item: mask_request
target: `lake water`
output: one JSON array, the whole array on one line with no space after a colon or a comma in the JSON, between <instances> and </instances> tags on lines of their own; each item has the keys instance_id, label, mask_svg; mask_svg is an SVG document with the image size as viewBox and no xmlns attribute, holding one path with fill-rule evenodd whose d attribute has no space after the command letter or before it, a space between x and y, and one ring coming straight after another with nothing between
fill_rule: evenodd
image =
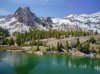
<instances>
[{"instance_id":1,"label":"lake water","mask_svg":"<svg viewBox=\"0 0 100 74\"><path fill-rule=\"evenodd\" d=\"M31 55L23 53L6 52L0 52L0 74L100 74L100 59L92 58L86 58L74 57L70 56L58 55L47 55L41 56Z\"/></svg>"}]
</instances>

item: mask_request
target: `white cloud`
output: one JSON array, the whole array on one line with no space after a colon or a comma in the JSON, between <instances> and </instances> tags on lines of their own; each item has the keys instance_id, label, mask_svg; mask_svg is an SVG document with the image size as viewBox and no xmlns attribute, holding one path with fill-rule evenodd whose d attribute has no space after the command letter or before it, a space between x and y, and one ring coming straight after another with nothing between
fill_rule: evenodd
<instances>
[{"instance_id":1,"label":"white cloud","mask_svg":"<svg viewBox=\"0 0 100 74\"><path fill-rule=\"evenodd\" d=\"M2 15L6 15L10 13L10 12L4 9L1 9L0 7L0 14Z\"/></svg>"}]
</instances>

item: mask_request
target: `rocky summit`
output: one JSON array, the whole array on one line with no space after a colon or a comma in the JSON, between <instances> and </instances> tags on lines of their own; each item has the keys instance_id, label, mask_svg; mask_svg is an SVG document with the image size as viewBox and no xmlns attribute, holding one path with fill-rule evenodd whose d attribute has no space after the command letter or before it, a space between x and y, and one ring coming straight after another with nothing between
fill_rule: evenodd
<instances>
[{"instance_id":1,"label":"rocky summit","mask_svg":"<svg viewBox=\"0 0 100 74\"><path fill-rule=\"evenodd\" d=\"M36 15L30 11L29 7L21 8L20 6L14 14L13 17L15 17L18 21L19 22L26 24L28 26L35 26L36 24L34 23L37 23L39 19L38 19Z\"/></svg>"}]
</instances>

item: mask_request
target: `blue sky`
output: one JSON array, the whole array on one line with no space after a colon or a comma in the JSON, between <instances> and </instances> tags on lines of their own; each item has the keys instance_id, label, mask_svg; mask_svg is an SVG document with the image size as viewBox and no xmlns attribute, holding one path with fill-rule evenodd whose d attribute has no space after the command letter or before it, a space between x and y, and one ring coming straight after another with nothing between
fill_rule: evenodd
<instances>
[{"instance_id":1,"label":"blue sky","mask_svg":"<svg viewBox=\"0 0 100 74\"><path fill-rule=\"evenodd\" d=\"M38 16L44 16L59 17L63 17L70 14L89 14L93 13L98 12L100 11L100 0L0 0L0 15L2 15L13 14L16 10L18 7L24 7L29 6L32 12L33 12Z\"/></svg>"}]
</instances>

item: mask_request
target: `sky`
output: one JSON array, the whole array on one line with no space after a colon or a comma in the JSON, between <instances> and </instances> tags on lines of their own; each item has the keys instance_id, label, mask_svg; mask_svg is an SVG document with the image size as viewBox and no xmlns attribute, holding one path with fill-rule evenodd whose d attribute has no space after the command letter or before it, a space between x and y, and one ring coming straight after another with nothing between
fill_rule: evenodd
<instances>
[{"instance_id":1,"label":"sky","mask_svg":"<svg viewBox=\"0 0 100 74\"><path fill-rule=\"evenodd\" d=\"M100 12L100 0L0 0L0 16L11 14L12 14L16 11L18 7L28 7L26 6L30 7L31 11L34 12L37 16L41 17L45 17L49 16L54 17L62 17L66 16L70 14L90 14L98 12Z\"/></svg>"}]
</instances>

